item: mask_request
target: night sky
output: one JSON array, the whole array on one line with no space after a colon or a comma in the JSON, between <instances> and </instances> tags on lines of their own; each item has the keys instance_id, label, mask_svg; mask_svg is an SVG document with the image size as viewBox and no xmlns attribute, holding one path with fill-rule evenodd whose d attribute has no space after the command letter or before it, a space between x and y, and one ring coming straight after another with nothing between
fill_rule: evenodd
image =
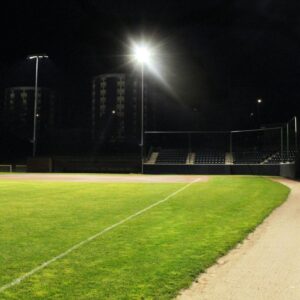
<instances>
[{"instance_id":1,"label":"night sky","mask_svg":"<svg viewBox=\"0 0 300 300\"><path fill-rule=\"evenodd\" d=\"M250 117L251 112L256 113L256 98L263 98L262 115L262 123L277 123L285 121L295 115L300 115L300 109L297 104L300 98L300 34L299 1L294 0L224 1L220 0L200 1L196 4L188 1L100 1L94 0L43 1L33 2L12 0L2 5L1 29L0 84L2 97L4 87L19 85L34 85L34 64L24 59L31 53L47 53L51 59L41 65L40 85L52 86L63 94L62 109L65 115L63 126L84 127L89 118L89 107L91 99L91 77L101 73L120 71L131 72L126 62L126 44L129 38L149 37L154 43L158 44L161 52L161 61L165 62L166 79L173 92L165 91L177 103L197 112L200 121L192 129L227 129L248 128L255 126Z\"/></svg>"}]
</instances>

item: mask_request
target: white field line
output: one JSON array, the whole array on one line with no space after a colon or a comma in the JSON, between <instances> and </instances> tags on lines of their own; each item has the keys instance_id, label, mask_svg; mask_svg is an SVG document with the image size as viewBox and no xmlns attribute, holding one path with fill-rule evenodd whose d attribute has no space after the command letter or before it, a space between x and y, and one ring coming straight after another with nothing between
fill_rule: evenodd
<instances>
[{"instance_id":1,"label":"white field line","mask_svg":"<svg viewBox=\"0 0 300 300\"><path fill-rule=\"evenodd\" d=\"M184 190L199 180L199 177L191 182L174 192L169 195L163 199L158 201L139 211L116 223L106 228L92 236L76 244L64 252L43 263L30 271L10 282L0 287L0 293L14 286L19 284L26 279L58 260L64 257L75 250L95 239L107 232L142 214L151 209L168 200Z\"/></svg>"}]
</instances>

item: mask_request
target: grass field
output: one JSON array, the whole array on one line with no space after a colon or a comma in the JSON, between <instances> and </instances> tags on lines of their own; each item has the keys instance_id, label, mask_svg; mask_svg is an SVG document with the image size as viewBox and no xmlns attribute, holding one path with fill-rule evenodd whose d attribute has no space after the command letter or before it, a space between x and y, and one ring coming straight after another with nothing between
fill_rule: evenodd
<instances>
[{"instance_id":1,"label":"grass field","mask_svg":"<svg viewBox=\"0 0 300 300\"><path fill-rule=\"evenodd\" d=\"M194 183L164 202L131 219L78 248L33 274L18 284L0 292L0 299L171 299L183 288L189 286L197 275L215 262L218 257L224 254L258 225L271 211L285 200L289 192L287 187L262 177L239 177L212 177L208 182ZM0 180L0 288L89 237L181 189L187 183L91 183L16 181Z\"/></svg>"}]
</instances>

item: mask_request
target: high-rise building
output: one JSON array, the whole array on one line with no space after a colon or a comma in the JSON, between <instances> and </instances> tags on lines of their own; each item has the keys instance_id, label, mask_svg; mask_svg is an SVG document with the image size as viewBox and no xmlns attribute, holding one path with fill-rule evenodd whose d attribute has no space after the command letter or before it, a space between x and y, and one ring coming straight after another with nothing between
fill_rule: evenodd
<instances>
[{"instance_id":1,"label":"high-rise building","mask_svg":"<svg viewBox=\"0 0 300 300\"><path fill-rule=\"evenodd\" d=\"M33 117L34 107L35 91L35 87L12 87L5 89L4 100L1 104L1 128L19 138L25 140L29 140L32 138L33 126ZM38 88L37 111L37 127L38 133L44 133L53 129L56 121L57 97L56 93L52 90L47 88Z\"/></svg>"},{"instance_id":2,"label":"high-rise building","mask_svg":"<svg viewBox=\"0 0 300 300\"><path fill-rule=\"evenodd\" d=\"M105 144L128 144L137 143L140 138L141 100L141 81L137 77L131 76L121 73L113 74L102 74L93 78L92 85L92 125L91 127L93 140ZM144 123L146 128L150 121L150 112L153 106L150 107L149 102L148 84L146 83L144 87Z\"/></svg>"}]
</instances>

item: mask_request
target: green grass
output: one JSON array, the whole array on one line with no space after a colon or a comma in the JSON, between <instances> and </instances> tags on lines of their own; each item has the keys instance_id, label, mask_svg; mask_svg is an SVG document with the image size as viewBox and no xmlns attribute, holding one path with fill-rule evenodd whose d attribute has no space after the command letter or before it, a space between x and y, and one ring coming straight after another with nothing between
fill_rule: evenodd
<instances>
[{"instance_id":1,"label":"green grass","mask_svg":"<svg viewBox=\"0 0 300 300\"><path fill-rule=\"evenodd\" d=\"M195 277L241 240L260 223L271 211L285 200L289 192L288 188L282 185L260 177L221 177L215 177L205 183L196 183L169 200L92 241L30 277L18 285L0 293L0 299L167 299L174 297L180 289L189 286ZM0 185L0 287L34 268L88 237L163 198L185 185L180 183L167 184L151 183L121 183L115 184L87 183L23 182L14 182L1 180Z\"/></svg>"}]
</instances>

